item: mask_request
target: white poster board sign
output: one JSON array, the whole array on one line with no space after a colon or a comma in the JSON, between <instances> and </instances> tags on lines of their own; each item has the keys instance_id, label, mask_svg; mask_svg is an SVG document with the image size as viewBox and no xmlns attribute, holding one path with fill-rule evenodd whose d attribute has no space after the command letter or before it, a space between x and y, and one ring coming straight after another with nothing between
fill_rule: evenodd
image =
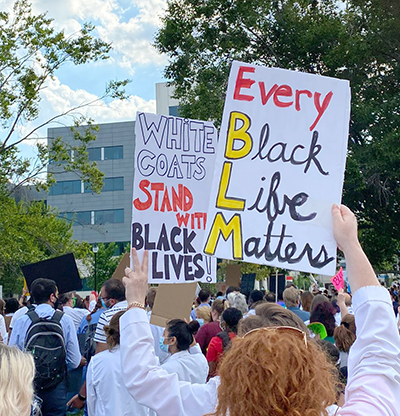
<instances>
[{"instance_id":1,"label":"white poster board sign","mask_svg":"<svg viewBox=\"0 0 400 416\"><path fill-rule=\"evenodd\" d=\"M212 177L214 171L217 141L217 131L212 123L140 112L137 114L135 130L136 139L135 150L135 171L133 191L132 231L131 246L140 252L145 249L149 250L149 283L216 282L216 259L205 255L202 251Z\"/></svg>"},{"instance_id":2,"label":"white poster board sign","mask_svg":"<svg viewBox=\"0 0 400 416\"><path fill-rule=\"evenodd\" d=\"M332 230L331 207L333 203L340 204L344 175L350 108L350 89L347 81L274 68L267 68L234 61L231 69L217 153L216 169L212 187L204 247L204 253L222 258L240 260L294 270L323 274L335 275L336 245Z\"/></svg>"}]
</instances>

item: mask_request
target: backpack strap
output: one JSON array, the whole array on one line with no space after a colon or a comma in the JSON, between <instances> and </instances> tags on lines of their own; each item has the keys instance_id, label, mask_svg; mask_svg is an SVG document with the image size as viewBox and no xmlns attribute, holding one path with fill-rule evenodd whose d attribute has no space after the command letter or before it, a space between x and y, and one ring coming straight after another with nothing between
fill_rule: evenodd
<instances>
[{"instance_id":1,"label":"backpack strap","mask_svg":"<svg viewBox=\"0 0 400 416\"><path fill-rule=\"evenodd\" d=\"M40 321L40 317L38 315L35 311L36 310L31 310L26 313L31 320L32 322L32 324L34 324Z\"/></svg>"},{"instance_id":2,"label":"backpack strap","mask_svg":"<svg viewBox=\"0 0 400 416\"><path fill-rule=\"evenodd\" d=\"M60 321L64 314L65 313L59 310L56 310L54 314L53 313L52 321L59 323L60 323Z\"/></svg>"},{"instance_id":3,"label":"backpack strap","mask_svg":"<svg viewBox=\"0 0 400 416\"><path fill-rule=\"evenodd\" d=\"M222 341L223 347L223 351L228 346L231 341L229 334L225 331L219 332L216 336L220 338Z\"/></svg>"}]
</instances>

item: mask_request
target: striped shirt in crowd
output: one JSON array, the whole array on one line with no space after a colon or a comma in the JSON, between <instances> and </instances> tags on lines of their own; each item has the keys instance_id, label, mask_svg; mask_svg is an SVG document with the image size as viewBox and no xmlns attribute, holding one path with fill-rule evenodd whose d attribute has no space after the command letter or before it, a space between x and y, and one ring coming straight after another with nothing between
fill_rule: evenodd
<instances>
[{"instance_id":1,"label":"striped shirt in crowd","mask_svg":"<svg viewBox=\"0 0 400 416\"><path fill-rule=\"evenodd\" d=\"M128 302L125 300L115 304L113 307L107 310L100 315L99 321L98 321L94 338L94 341L100 343L106 343L106 335L103 329L104 325L108 325L113 315L120 311L125 311L128 306Z\"/></svg>"}]
</instances>

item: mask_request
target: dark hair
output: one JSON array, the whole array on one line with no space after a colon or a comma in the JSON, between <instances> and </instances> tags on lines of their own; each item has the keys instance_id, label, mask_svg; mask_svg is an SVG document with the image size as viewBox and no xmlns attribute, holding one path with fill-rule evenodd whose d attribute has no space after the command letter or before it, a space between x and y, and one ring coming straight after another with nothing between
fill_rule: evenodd
<instances>
[{"instance_id":1,"label":"dark hair","mask_svg":"<svg viewBox=\"0 0 400 416\"><path fill-rule=\"evenodd\" d=\"M206 302L210 296L211 295L209 290L205 289L201 289L198 295L199 298L201 302L202 303Z\"/></svg>"},{"instance_id":2,"label":"dark hair","mask_svg":"<svg viewBox=\"0 0 400 416\"><path fill-rule=\"evenodd\" d=\"M51 294L55 294L57 290L56 282L53 280L43 278L39 278L34 280L31 286L30 291L34 301L36 304L40 304L48 302L50 298Z\"/></svg>"},{"instance_id":3,"label":"dark hair","mask_svg":"<svg viewBox=\"0 0 400 416\"><path fill-rule=\"evenodd\" d=\"M75 304L75 308L82 309L86 309L83 298L80 295L76 294L75 293L75 297L76 301Z\"/></svg>"},{"instance_id":4,"label":"dark hair","mask_svg":"<svg viewBox=\"0 0 400 416\"><path fill-rule=\"evenodd\" d=\"M318 322L323 324L325 326L328 337L332 337L336 326L336 322L334 316L336 311L332 304L328 301L329 302L324 302L317 305L311 313L310 318L310 323Z\"/></svg>"},{"instance_id":5,"label":"dark hair","mask_svg":"<svg viewBox=\"0 0 400 416\"><path fill-rule=\"evenodd\" d=\"M65 305L69 300L73 298L73 293L72 291L70 292L63 293L59 295L59 302L63 305Z\"/></svg>"},{"instance_id":6,"label":"dark hair","mask_svg":"<svg viewBox=\"0 0 400 416\"><path fill-rule=\"evenodd\" d=\"M265 295L265 299L267 302L274 303L275 303L276 299L276 296L274 292L269 292Z\"/></svg>"},{"instance_id":7,"label":"dark hair","mask_svg":"<svg viewBox=\"0 0 400 416\"><path fill-rule=\"evenodd\" d=\"M218 293L217 291L216 297L223 296L223 294L220 290Z\"/></svg>"},{"instance_id":8,"label":"dark hair","mask_svg":"<svg viewBox=\"0 0 400 416\"><path fill-rule=\"evenodd\" d=\"M236 286L229 286L226 290L225 296L229 296L227 295L233 292L240 292L240 288Z\"/></svg>"},{"instance_id":9,"label":"dark hair","mask_svg":"<svg viewBox=\"0 0 400 416\"><path fill-rule=\"evenodd\" d=\"M103 308L103 306L100 298L99 297L94 308L91 313L89 313L86 317L87 322L90 323L92 319L92 315L96 313L98 310Z\"/></svg>"},{"instance_id":10,"label":"dark hair","mask_svg":"<svg viewBox=\"0 0 400 416\"><path fill-rule=\"evenodd\" d=\"M263 300L264 297L262 291L258 290L253 290L250 294L249 298L251 303L254 303Z\"/></svg>"},{"instance_id":11,"label":"dark hair","mask_svg":"<svg viewBox=\"0 0 400 416\"><path fill-rule=\"evenodd\" d=\"M11 299L7 299L5 305L5 312L6 314L10 313L14 313L18 310L20 305L19 304L18 300L14 298L9 298Z\"/></svg>"},{"instance_id":12,"label":"dark hair","mask_svg":"<svg viewBox=\"0 0 400 416\"><path fill-rule=\"evenodd\" d=\"M326 355L327 359L334 365L337 365L340 357L340 353L338 348L335 345L328 341L322 340L316 340L317 344L319 345Z\"/></svg>"},{"instance_id":13,"label":"dark hair","mask_svg":"<svg viewBox=\"0 0 400 416\"><path fill-rule=\"evenodd\" d=\"M115 346L120 344L120 331L119 320L121 316L126 312L124 311L120 311L115 314L112 317L109 323L109 324L104 326L104 331L107 337L106 341L108 346L110 350Z\"/></svg>"},{"instance_id":14,"label":"dark hair","mask_svg":"<svg viewBox=\"0 0 400 416\"><path fill-rule=\"evenodd\" d=\"M242 318L243 317L242 313L239 309L235 308L227 308L222 314L222 321L224 321L225 322L227 326L228 332L232 332L237 333L237 327L239 322Z\"/></svg>"},{"instance_id":15,"label":"dark hair","mask_svg":"<svg viewBox=\"0 0 400 416\"><path fill-rule=\"evenodd\" d=\"M109 279L104 282L102 286L104 289L108 298L117 300L118 301L124 301L125 299L125 288L123 284L120 280L116 279Z\"/></svg>"},{"instance_id":16,"label":"dark hair","mask_svg":"<svg viewBox=\"0 0 400 416\"><path fill-rule=\"evenodd\" d=\"M146 302L150 309L153 309L154 304L157 292L157 287L150 287L148 291L147 292L146 298Z\"/></svg>"},{"instance_id":17,"label":"dark hair","mask_svg":"<svg viewBox=\"0 0 400 416\"><path fill-rule=\"evenodd\" d=\"M179 351L188 350L194 339L193 335L200 324L196 321L191 321L189 324L184 321L180 319L173 319L167 323L166 329L168 333L168 336L172 337L176 337L177 341L177 347Z\"/></svg>"}]
</instances>

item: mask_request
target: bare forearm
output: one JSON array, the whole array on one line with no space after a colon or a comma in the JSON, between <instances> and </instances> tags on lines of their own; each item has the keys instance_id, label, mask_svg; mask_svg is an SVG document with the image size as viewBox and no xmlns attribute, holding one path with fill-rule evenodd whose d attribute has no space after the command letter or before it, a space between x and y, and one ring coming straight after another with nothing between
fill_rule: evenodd
<instances>
[{"instance_id":1,"label":"bare forearm","mask_svg":"<svg viewBox=\"0 0 400 416\"><path fill-rule=\"evenodd\" d=\"M350 286L353 293L362 287L367 286L374 286L372 285L381 286L372 267L367 257L361 247L359 243L354 244L345 250L346 267L347 269L349 281Z\"/></svg>"}]
</instances>

